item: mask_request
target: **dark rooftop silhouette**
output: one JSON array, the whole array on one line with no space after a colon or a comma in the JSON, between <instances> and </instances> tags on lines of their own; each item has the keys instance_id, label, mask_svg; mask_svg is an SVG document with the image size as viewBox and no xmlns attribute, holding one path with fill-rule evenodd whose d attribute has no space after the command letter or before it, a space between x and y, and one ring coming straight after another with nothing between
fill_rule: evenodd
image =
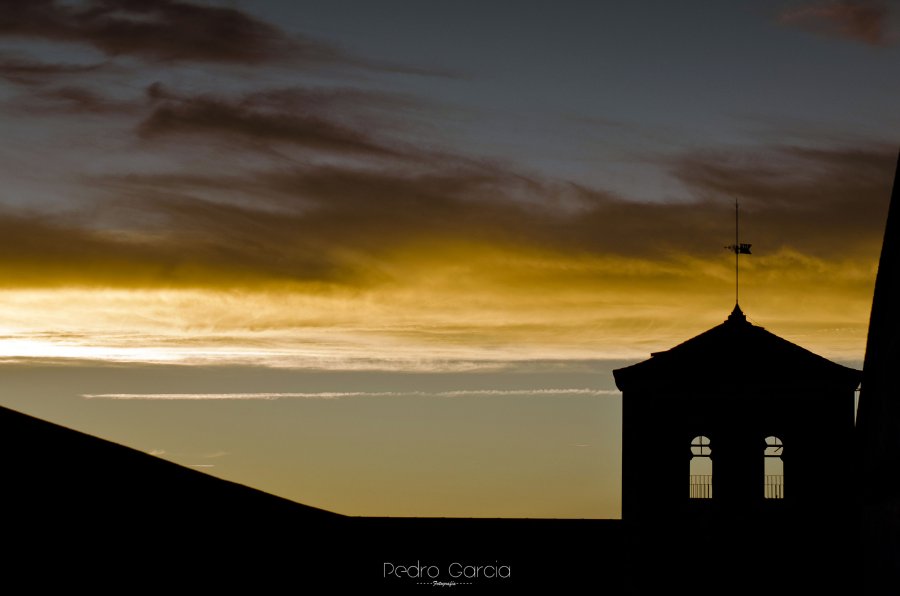
<instances>
[{"instance_id":1,"label":"dark rooftop silhouette","mask_svg":"<svg viewBox=\"0 0 900 596\"><path fill-rule=\"evenodd\" d=\"M8 552L3 569L8 581L19 576L31 586L58 582L69 588L79 586L128 592L121 580L172 590L173 586L187 587L193 580L208 588L212 579L196 573L203 569L229 569L225 577L266 584L266 578L248 570L281 565L299 558L320 559L320 553L332 551L345 536L346 517L297 503L157 458L139 451L0 407L0 440L2 444L2 469L3 540ZM293 541L288 551L276 549L276 540L287 537Z\"/></svg>"},{"instance_id":2,"label":"dark rooftop silhouette","mask_svg":"<svg viewBox=\"0 0 900 596\"><path fill-rule=\"evenodd\" d=\"M4 560L4 580L22 579L32 586L90 587L92 592L128 592L135 584L176 593L192 587L206 591L225 587L248 593L307 592L312 586L396 590L432 589L406 577L384 576L384 564L439 566L445 581L450 563L511 566L511 578L482 578L467 587L472 594L479 586L493 593L520 592L527 586L567 586L594 572L599 557L615 571L622 567L623 526L618 520L407 518L367 518L349 517L302 505L151 456L142 452L0 407L0 439L3 447L2 486L3 521L2 538L9 551ZM621 592L622 573L608 573L598 581L614 593Z\"/></svg>"},{"instance_id":3,"label":"dark rooftop silhouette","mask_svg":"<svg viewBox=\"0 0 900 596\"><path fill-rule=\"evenodd\" d=\"M740 307L736 306L725 322L666 351L654 353L650 359L614 372L617 386L620 390L692 384L733 386L738 379L742 385L769 384L776 378L782 385L846 387L852 390L860 383L860 371L834 363L747 321Z\"/></svg>"},{"instance_id":4,"label":"dark rooftop silhouette","mask_svg":"<svg viewBox=\"0 0 900 596\"><path fill-rule=\"evenodd\" d=\"M6 505L24 505L47 504L46 519L55 518L53 522L64 522L95 512L106 515L121 509L139 512L143 520L172 519L196 524L217 513L250 507L261 517L281 515L288 512L318 523L342 517L334 513L303 505L242 485L217 478L136 450L54 424L0 406L0 430L7 456L3 467L8 480L14 480L15 488L5 495Z\"/></svg>"}]
</instances>

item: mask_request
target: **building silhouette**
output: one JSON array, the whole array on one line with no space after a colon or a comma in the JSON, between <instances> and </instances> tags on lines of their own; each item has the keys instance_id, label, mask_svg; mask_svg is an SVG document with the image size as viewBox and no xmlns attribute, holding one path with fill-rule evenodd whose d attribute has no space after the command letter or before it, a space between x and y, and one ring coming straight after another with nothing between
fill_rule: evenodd
<instances>
[{"instance_id":1,"label":"building silhouette","mask_svg":"<svg viewBox=\"0 0 900 596\"><path fill-rule=\"evenodd\" d=\"M850 510L852 483L837 481L852 476L855 392L861 381L861 372L832 362L748 322L738 305L725 322L667 351L655 353L648 360L614 371L616 384L623 393L623 519L628 522L656 524L659 520L696 518L813 516L822 511Z\"/></svg>"},{"instance_id":2,"label":"building silhouette","mask_svg":"<svg viewBox=\"0 0 900 596\"><path fill-rule=\"evenodd\" d=\"M900 312L897 307L900 296L900 154L898 162L879 263L869 327L857 423L860 532L857 548L862 555L859 575L867 594L895 593L900 571L900 381L897 367L900 362Z\"/></svg>"},{"instance_id":3,"label":"building silhouette","mask_svg":"<svg viewBox=\"0 0 900 596\"><path fill-rule=\"evenodd\" d=\"M831 362L750 322L737 304L725 322L643 362L613 371L616 384L623 394L622 516L628 545L626 583L633 593L658 593L679 585L708 593L759 592L789 594L821 591L893 595L900 571L900 324L900 155L898 161L875 289L863 372ZM854 393L861 387L857 413Z\"/></svg>"},{"instance_id":4,"label":"building silhouette","mask_svg":"<svg viewBox=\"0 0 900 596\"><path fill-rule=\"evenodd\" d=\"M648 360L614 371L616 385L623 392L622 517L628 542L630 592L647 595L690 586L709 594L746 593L789 594L852 588L854 518L854 407L862 372L831 362L748 321L738 304L723 323L666 351L652 354Z\"/></svg>"}]
</instances>

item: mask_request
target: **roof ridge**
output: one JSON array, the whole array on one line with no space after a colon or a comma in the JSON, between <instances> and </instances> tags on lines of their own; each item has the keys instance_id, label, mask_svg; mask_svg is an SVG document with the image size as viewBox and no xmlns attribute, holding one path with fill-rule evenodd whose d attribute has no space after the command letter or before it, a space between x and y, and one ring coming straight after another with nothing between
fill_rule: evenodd
<instances>
[{"instance_id":1,"label":"roof ridge","mask_svg":"<svg viewBox=\"0 0 900 596\"><path fill-rule=\"evenodd\" d=\"M691 383L700 380L708 382L715 378L725 383L740 379L742 383L770 383L775 377L784 382L817 385L829 378L843 385L844 380L850 385L860 375L859 371L834 362L770 331L761 326L750 323L738 305L725 321L664 351L654 352L648 360L614 371L618 387L633 381L643 384Z\"/></svg>"}]
</instances>

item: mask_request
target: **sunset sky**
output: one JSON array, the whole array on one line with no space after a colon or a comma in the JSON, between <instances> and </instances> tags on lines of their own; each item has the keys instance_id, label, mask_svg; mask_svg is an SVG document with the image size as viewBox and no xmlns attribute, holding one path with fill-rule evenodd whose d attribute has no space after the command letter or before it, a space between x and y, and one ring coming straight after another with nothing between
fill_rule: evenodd
<instances>
[{"instance_id":1,"label":"sunset sky","mask_svg":"<svg viewBox=\"0 0 900 596\"><path fill-rule=\"evenodd\" d=\"M609 370L672 346L724 320L734 303L734 210L740 200L742 241L753 243L753 255L742 259L741 306L752 322L840 363L861 365L876 265L900 138L900 1L736 0L727 2L329 1L0 0L0 403L304 503L354 515L618 517L621 404Z\"/></svg>"}]
</instances>

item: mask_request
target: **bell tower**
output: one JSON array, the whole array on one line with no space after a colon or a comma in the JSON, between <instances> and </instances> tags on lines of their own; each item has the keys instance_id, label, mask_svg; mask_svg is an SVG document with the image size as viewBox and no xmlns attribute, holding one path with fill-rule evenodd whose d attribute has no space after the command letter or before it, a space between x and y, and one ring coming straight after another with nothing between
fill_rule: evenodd
<instances>
[{"instance_id":1,"label":"bell tower","mask_svg":"<svg viewBox=\"0 0 900 596\"><path fill-rule=\"evenodd\" d=\"M629 522L669 519L794 516L846 507L851 489L855 393L861 381L861 372L832 362L747 321L738 305L723 323L664 352L654 353L648 360L614 371L616 384L623 394L623 519Z\"/></svg>"}]
</instances>

